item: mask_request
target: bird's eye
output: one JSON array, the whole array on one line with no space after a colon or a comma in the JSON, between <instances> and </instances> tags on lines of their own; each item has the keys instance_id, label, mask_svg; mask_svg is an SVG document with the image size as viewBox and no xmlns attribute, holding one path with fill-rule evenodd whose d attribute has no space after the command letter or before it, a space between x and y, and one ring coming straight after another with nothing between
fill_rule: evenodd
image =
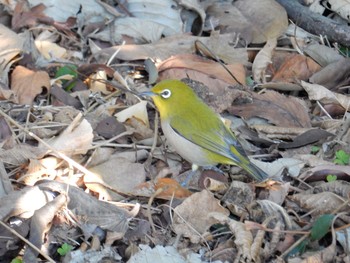
<instances>
[{"instance_id":1,"label":"bird's eye","mask_svg":"<svg viewBox=\"0 0 350 263\"><path fill-rule=\"evenodd\" d=\"M170 97L171 95L171 91L168 89L166 89L161 92L161 96L166 99Z\"/></svg>"}]
</instances>

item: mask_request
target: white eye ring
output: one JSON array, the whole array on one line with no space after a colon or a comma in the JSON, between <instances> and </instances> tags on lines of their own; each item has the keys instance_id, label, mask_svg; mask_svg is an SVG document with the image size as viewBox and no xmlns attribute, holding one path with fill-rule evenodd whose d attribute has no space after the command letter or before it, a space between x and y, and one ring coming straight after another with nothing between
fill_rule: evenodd
<instances>
[{"instance_id":1,"label":"white eye ring","mask_svg":"<svg viewBox=\"0 0 350 263\"><path fill-rule=\"evenodd\" d=\"M161 92L161 96L166 99L170 97L171 95L171 91L169 89L165 89Z\"/></svg>"}]
</instances>

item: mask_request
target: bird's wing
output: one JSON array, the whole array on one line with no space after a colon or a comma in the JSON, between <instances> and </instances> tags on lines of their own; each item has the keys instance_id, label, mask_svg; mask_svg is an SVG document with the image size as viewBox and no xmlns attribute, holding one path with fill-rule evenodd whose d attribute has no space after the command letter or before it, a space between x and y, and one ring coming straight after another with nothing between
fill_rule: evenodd
<instances>
[{"instance_id":1,"label":"bird's wing","mask_svg":"<svg viewBox=\"0 0 350 263\"><path fill-rule=\"evenodd\" d=\"M194 127L194 121L189 121L182 118L176 117L172 117L169 124L176 133L195 144L206 149L207 150L223 156L234 161L236 163L244 162L247 158L244 150L241 145L236 138L233 133L230 132L219 118L217 123L211 124L217 128L213 129L208 128L208 126L204 129L198 125L198 121Z\"/></svg>"}]
</instances>

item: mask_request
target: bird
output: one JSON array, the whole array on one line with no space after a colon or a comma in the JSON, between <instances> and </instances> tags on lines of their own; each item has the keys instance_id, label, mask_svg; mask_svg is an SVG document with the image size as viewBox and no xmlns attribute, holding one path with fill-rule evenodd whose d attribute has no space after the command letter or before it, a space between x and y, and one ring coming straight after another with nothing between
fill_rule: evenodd
<instances>
[{"instance_id":1,"label":"bird","mask_svg":"<svg viewBox=\"0 0 350 263\"><path fill-rule=\"evenodd\" d=\"M268 174L259 168L250 161L244 149L233 132L224 124L220 116L216 113L196 95L192 88L180 80L172 79L160 81L150 91L142 92L140 95L144 97L150 97L153 101L160 114L161 126L162 130L167 141L183 159L192 164L192 170L195 171L200 167L215 167L219 164L235 165L240 167L245 170L252 179L261 182L268 180Z\"/></svg>"}]
</instances>

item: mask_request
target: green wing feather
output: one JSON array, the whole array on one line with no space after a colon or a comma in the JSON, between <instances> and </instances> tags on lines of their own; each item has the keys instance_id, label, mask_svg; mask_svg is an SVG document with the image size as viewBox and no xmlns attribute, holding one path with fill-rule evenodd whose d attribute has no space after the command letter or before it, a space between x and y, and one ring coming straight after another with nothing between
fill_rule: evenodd
<instances>
[{"instance_id":1,"label":"green wing feather","mask_svg":"<svg viewBox=\"0 0 350 263\"><path fill-rule=\"evenodd\" d=\"M173 116L170 120L170 125L176 133L195 144L202 147L210 152L226 158L231 162L223 161L220 163L234 164L239 166L246 170L255 179L259 181L264 181L268 176L265 172L250 162L243 148L233 133L229 131L220 118L216 117L211 119L203 118L195 118L193 115L190 120L186 120L177 116Z\"/></svg>"}]
</instances>

